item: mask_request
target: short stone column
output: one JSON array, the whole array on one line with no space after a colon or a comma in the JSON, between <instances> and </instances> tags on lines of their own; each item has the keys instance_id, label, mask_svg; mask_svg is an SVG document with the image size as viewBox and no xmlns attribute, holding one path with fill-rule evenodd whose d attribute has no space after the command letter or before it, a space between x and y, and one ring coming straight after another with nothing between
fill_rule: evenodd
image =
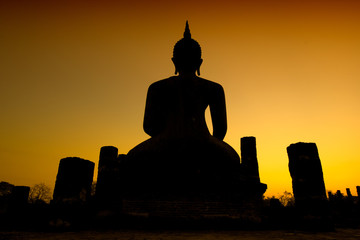
<instances>
[{"instance_id":1,"label":"short stone column","mask_svg":"<svg viewBox=\"0 0 360 240\"><path fill-rule=\"evenodd\" d=\"M330 190L328 193L328 198L330 202L334 201L334 196L332 192Z\"/></svg>"},{"instance_id":2,"label":"short stone column","mask_svg":"<svg viewBox=\"0 0 360 240\"><path fill-rule=\"evenodd\" d=\"M322 168L320 159L318 153L317 147L315 143L304 143L300 142L295 144L291 144L287 149L289 160L289 168L292 179L293 192L295 199L295 204L299 207L308 208L308 209L312 208L313 209L321 205L327 200Z\"/></svg>"},{"instance_id":3,"label":"short stone column","mask_svg":"<svg viewBox=\"0 0 360 240\"><path fill-rule=\"evenodd\" d=\"M12 191L10 201L11 199L10 205L13 210L20 209L24 208L28 203L29 194L30 190L30 187L26 186L14 186L12 189Z\"/></svg>"},{"instance_id":4,"label":"short stone column","mask_svg":"<svg viewBox=\"0 0 360 240\"><path fill-rule=\"evenodd\" d=\"M120 190L118 186L120 179L119 165L118 150L115 146L105 146L100 149L99 163L97 183L96 186L96 197L97 201L104 201L108 202L115 200L119 194Z\"/></svg>"},{"instance_id":5,"label":"short stone column","mask_svg":"<svg viewBox=\"0 0 360 240\"><path fill-rule=\"evenodd\" d=\"M346 188L347 196L348 198L352 198L354 196L352 196L350 188Z\"/></svg>"},{"instance_id":6,"label":"short stone column","mask_svg":"<svg viewBox=\"0 0 360 240\"><path fill-rule=\"evenodd\" d=\"M94 168L95 164L93 162L76 157L69 157L60 160L54 191L53 198L54 203L61 203L65 202L70 203L82 202L86 202L89 198L91 194L91 187L93 179Z\"/></svg>"},{"instance_id":7,"label":"short stone column","mask_svg":"<svg viewBox=\"0 0 360 240\"><path fill-rule=\"evenodd\" d=\"M260 182L260 181L257 156L256 143L256 138L254 137L245 137L241 138L241 163L244 168L244 171L246 175L247 175L253 180Z\"/></svg>"},{"instance_id":8,"label":"short stone column","mask_svg":"<svg viewBox=\"0 0 360 240\"><path fill-rule=\"evenodd\" d=\"M343 200L344 199L344 195L342 194L340 190L337 190L335 195L338 200Z\"/></svg>"}]
</instances>

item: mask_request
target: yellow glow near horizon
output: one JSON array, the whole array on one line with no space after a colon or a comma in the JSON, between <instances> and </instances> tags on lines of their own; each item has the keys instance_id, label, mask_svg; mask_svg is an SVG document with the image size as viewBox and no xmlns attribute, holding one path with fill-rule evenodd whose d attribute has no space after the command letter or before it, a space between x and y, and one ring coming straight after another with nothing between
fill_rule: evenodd
<instances>
[{"instance_id":1,"label":"yellow glow near horizon","mask_svg":"<svg viewBox=\"0 0 360 240\"><path fill-rule=\"evenodd\" d=\"M172 47L182 36L185 21L189 19L192 36L202 47L204 61L200 76L222 84L225 90L228 116L228 132L225 139L236 151L240 151L240 137L247 136L256 136L261 181L268 184L267 196L282 194L284 190L291 191L291 179L288 171L286 146L300 141L317 143L323 168L326 188L333 191L350 187L353 192L359 181L357 172L359 168L360 116L360 69L357 65L360 61L360 18L358 11L360 4L356 1L248 1L197 2L190 5L187 1L175 5L167 1L120 3L109 1L102 3L91 3L80 1L58 3L42 1L20 4L8 2L0 4L0 100L1 104L0 151L0 180L19 185L31 185L42 182L53 187L59 161L62 157L77 156L97 163L100 147L107 145L113 145L119 148L119 153L126 153L133 147L149 137L142 131L142 124L147 88L153 82L172 75L174 71L171 61Z\"/></svg>"}]
</instances>

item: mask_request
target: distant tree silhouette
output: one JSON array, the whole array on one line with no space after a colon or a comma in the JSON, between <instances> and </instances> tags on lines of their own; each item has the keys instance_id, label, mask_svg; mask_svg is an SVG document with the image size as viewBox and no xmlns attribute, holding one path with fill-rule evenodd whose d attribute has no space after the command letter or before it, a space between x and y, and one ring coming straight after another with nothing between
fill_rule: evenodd
<instances>
[{"instance_id":1,"label":"distant tree silhouette","mask_svg":"<svg viewBox=\"0 0 360 240\"><path fill-rule=\"evenodd\" d=\"M1 214L7 211L9 204L11 200L12 190L13 192L14 185L11 184L7 182L2 182L4 181L0 182L0 214Z\"/></svg>"},{"instance_id":2,"label":"distant tree silhouette","mask_svg":"<svg viewBox=\"0 0 360 240\"><path fill-rule=\"evenodd\" d=\"M13 187L15 186L7 182L2 182L4 181L0 182L0 196L1 198L10 196L12 192Z\"/></svg>"},{"instance_id":3,"label":"distant tree silhouette","mask_svg":"<svg viewBox=\"0 0 360 240\"><path fill-rule=\"evenodd\" d=\"M40 184L36 184L30 189L29 198L30 203L49 203L51 199L51 192L50 187L49 187L43 183L38 183Z\"/></svg>"},{"instance_id":4,"label":"distant tree silhouette","mask_svg":"<svg viewBox=\"0 0 360 240\"><path fill-rule=\"evenodd\" d=\"M289 192L285 190L283 194L278 196L278 197L273 196L269 197L264 197L263 200L264 206L270 206L272 202L273 203L277 201L278 203L285 207L290 207L295 205L295 199L292 193Z\"/></svg>"},{"instance_id":5,"label":"distant tree silhouette","mask_svg":"<svg viewBox=\"0 0 360 240\"><path fill-rule=\"evenodd\" d=\"M283 196L282 194L279 198L279 200L283 206L287 207L294 206L295 202L295 199L292 193L285 191L284 190Z\"/></svg>"}]
</instances>

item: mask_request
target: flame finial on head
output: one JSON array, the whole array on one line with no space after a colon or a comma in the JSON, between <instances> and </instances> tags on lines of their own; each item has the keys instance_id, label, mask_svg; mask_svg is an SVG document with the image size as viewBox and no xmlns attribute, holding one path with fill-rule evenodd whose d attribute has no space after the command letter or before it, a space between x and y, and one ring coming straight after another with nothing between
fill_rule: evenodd
<instances>
[{"instance_id":1,"label":"flame finial on head","mask_svg":"<svg viewBox=\"0 0 360 240\"><path fill-rule=\"evenodd\" d=\"M185 59L194 58L198 59L201 58L201 49L199 43L195 40L191 38L191 35L188 22L187 20L186 23L185 30L183 35L184 37L177 42L174 47L173 52L173 57L177 58L178 59Z\"/></svg>"},{"instance_id":2,"label":"flame finial on head","mask_svg":"<svg viewBox=\"0 0 360 240\"><path fill-rule=\"evenodd\" d=\"M186 25L184 33L184 35L183 35L185 39L191 39L191 35L189 27L188 21L186 21Z\"/></svg>"}]
</instances>

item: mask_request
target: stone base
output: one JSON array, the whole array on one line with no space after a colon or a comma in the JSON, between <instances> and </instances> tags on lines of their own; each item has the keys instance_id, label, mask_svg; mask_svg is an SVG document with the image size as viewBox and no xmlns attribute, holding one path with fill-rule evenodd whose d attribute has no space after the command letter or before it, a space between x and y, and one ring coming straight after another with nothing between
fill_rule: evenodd
<instances>
[{"instance_id":1,"label":"stone base","mask_svg":"<svg viewBox=\"0 0 360 240\"><path fill-rule=\"evenodd\" d=\"M261 223L262 196L266 189L266 184L259 183L255 184L253 182L246 187L235 189L231 191L215 192L211 193L207 192L187 193L188 194L170 192L166 194L162 193L153 193L124 194L121 200L121 213L128 216L138 217L148 219L161 219L186 221L199 220L237 220L246 223Z\"/></svg>"},{"instance_id":2,"label":"stone base","mask_svg":"<svg viewBox=\"0 0 360 240\"><path fill-rule=\"evenodd\" d=\"M122 210L123 214L148 218L184 219L191 220L216 219L239 219L250 222L260 222L259 210L261 202L257 201L249 202L217 201L185 200L158 200L124 199L122 203Z\"/></svg>"}]
</instances>

